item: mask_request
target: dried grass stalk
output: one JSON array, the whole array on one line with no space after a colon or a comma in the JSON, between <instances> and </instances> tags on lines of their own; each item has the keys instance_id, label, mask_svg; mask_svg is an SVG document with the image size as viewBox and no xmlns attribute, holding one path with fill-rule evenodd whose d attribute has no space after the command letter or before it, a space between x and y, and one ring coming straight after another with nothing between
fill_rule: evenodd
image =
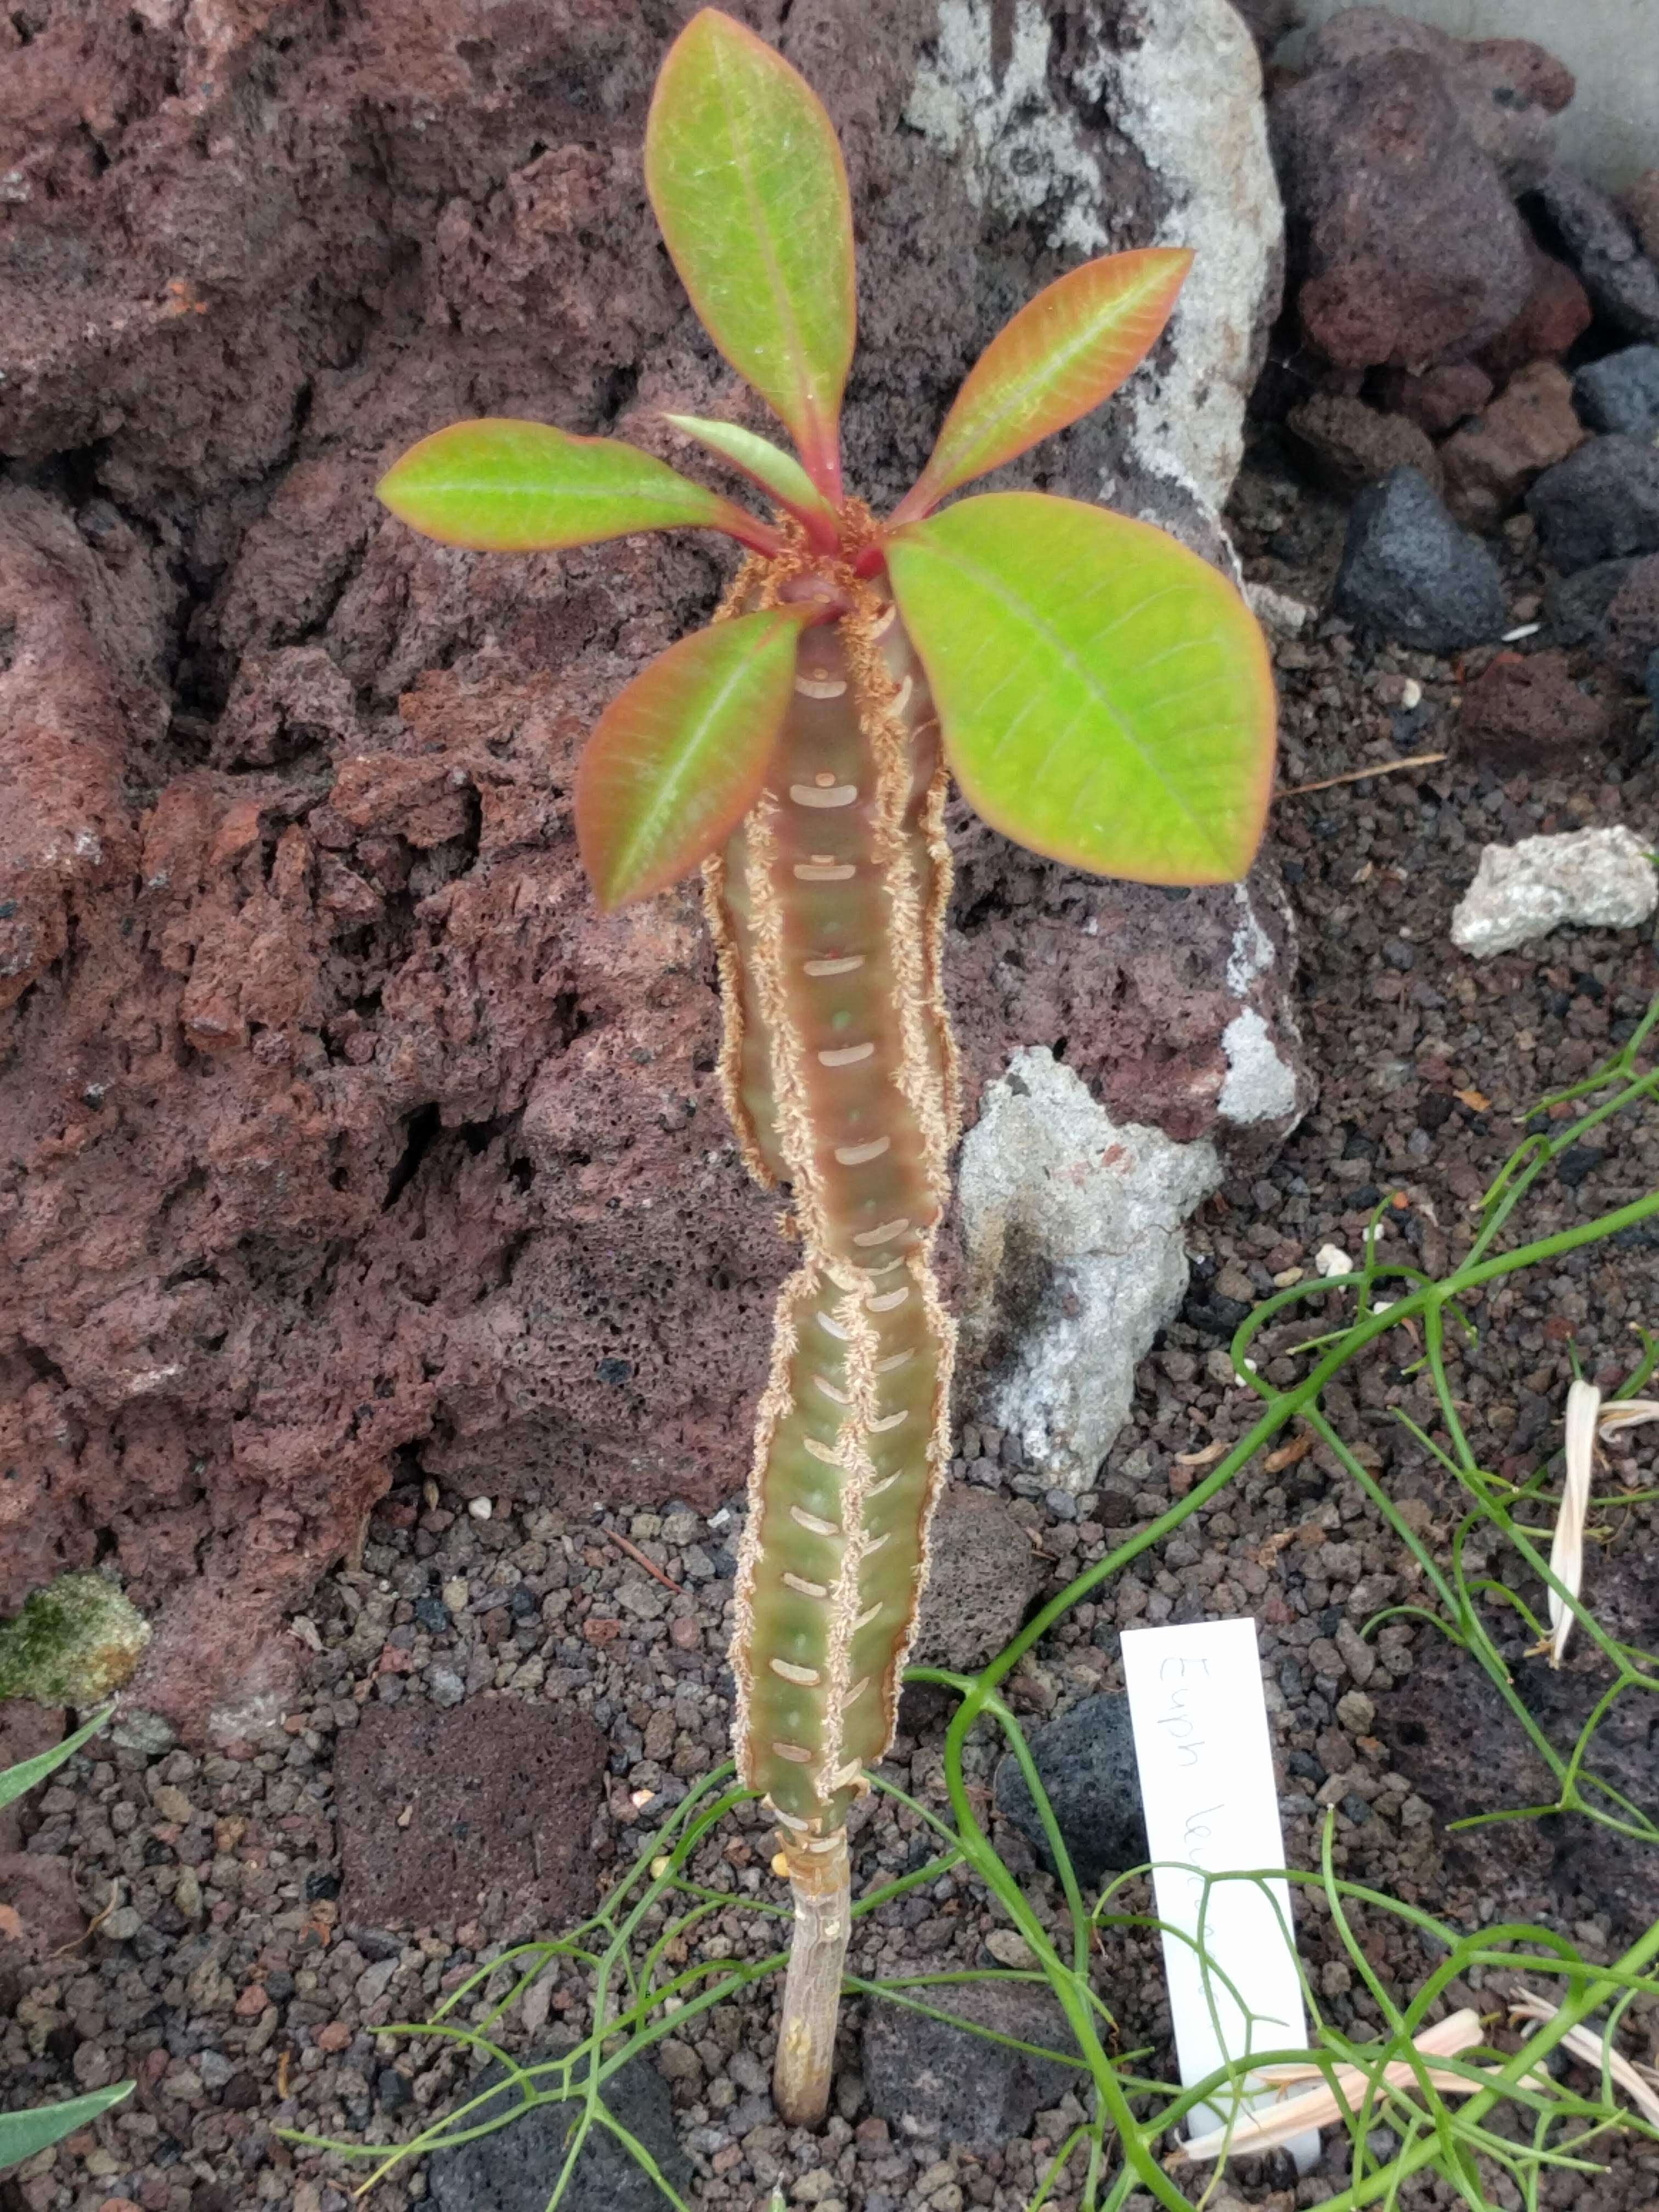
<instances>
[{"instance_id":1,"label":"dried grass stalk","mask_svg":"<svg viewBox=\"0 0 1659 2212\"><path fill-rule=\"evenodd\" d=\"M1579 1595L1583 1576L1584 1527L1592 1481L1601 1395L1596 1386L1577 1378L1569 1388L1565 1425L1565 1481L1549 1559L1551 1572L1575 1599ZM1551 1666L1560 1668L1575 1616L1558 1589L1548 1590Z\"/></svg>"},{"instance_id":2,"label":"dried grass stalk","mask_svg":"<svg viewBox=\"0 0 1659 2212\"><path fill-rule=\"evenodd\" d=\"M1334 2080L1313 2065L1266 2066L1257 2070L1262 2081L1282 2088L1305 2080L1318 2085L1237 2118L1234 2124L1191 2138L1176 2148L1176 2159L1194 2162L1214 2160L1226 2154L1255 2154L1282 2146L1306 2130L1337 2123L1358 2106L1376 2077L1364 2067L1345 2064L1335 2068ZM1453 2056L1482 2041L1480 2016L1466 2008L1421 2032L1413 2045L1425 2057ZM1430 2067L1427 2079L1442 2094L1466 2094L1480 2085L1463 2075ZM1413 2062L1398 2058L1382 2069L1381 2081L1395 2087L1409 2087L1422 2078Z\"/></svg>"},{"instance_id":3,"label":"dried grass stalk","mask_svg":"<svg viewBox=\"0 0 1659 2212\"><path fill-rule=\"evenodd\" d=\"M1565 1415L1564 1488L1549 1561L1551 1571L1576 1598L1579 1597L1583 1578L1584 1533L1599 1437L1659 1419L1659 1401L1636 1399L1604 1402L1597 1387L1581 1379L1570 1385ZM1559 1592L1552 1587L1548 1594L1551 1665L1561 1666L1575 1616Z\"/></svg>"},{"instance_id":4,"label":"dried grass stalk","mask_svg":"<svg viewBox=\"0 0 1659 2212\"><path fill-rule=\"evenodd\" d=\"M1561 2039L1561 2045L1584 2063L1599 2072L1604 2063L1612 2080L1620 2086L1646 2119L1659 2126L1659 2094L1644 2077L1643 2071L1613 2048L1607 2037L1585 2024L1571 2027ZM1560 2008L1554 2002L1517 1985L1509 2003L1511 2015L1541 2023L1554 2018Z\"/></svg>"}]
</instances>

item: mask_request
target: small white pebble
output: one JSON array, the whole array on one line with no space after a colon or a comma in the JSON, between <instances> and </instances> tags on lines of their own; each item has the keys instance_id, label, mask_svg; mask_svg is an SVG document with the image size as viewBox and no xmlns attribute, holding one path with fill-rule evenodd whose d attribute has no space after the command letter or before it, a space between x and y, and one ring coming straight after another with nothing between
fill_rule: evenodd
<instances>
[{"instance_id":1,"label":"small white pebble","mask_svg":"<svg viewBox=\"0 0 1659 2212\"><path fill-rule=\"evenodd\" d=\"M1422 684L1416 678L1403 678L1401 702L1401 708L1406 711L1412 711L1420 703L1423 696Z\"/></svg>"},{"instance_id":2,"label":"small white pebble","mask_svg":"<svg viewBox=\"0 0 1659 2212\"><path fill-rule=\"evenodd\" d=\"M1450 933L1453 944L1475 958L1487 958L1549 934L1563 924L1598 928L1632 928L1649 920L1659 902L1659 887L1646 838L1620 825L1522 839L1515 847L1484 846L1474 879L1454 911Z\"/></svg>"},{"instance_id":3,"label":"small white pebble","mask_svg":"<svg viewBox=\"0 0 1659 2212\"><path fill-rule=\"evenodd\" d=\"M1245 586L1246 600L1254 614L1264 628L1289 638L1298 635L1311 617L1312 611L1308 605L1290 595L1263 583L1251 582Z\"/></svg>"},{"instance_id":4,"label":"small white pebble","mask_svg":"<svg viewBox=\"0 0 1659 2212\"><path fill-rule=\"evenodd\" d=\"M1347 1252L1334 1243L1327 1243L1320 1247L1315 1257L1316 1270L1321 1277L1331 1277L1353 1272L1353 1262Z\"/></svg>"},{"instance_id":5,"label":"small white pebble","mask_svg":"<svg viewBox=\"0 0 1659 2212\"><path fill-rule=\"evenodd\" d=\"M479 1522L487 1521L491 1518L493 1508L490 1499L487 1497L477 1497L470 1501L467 1509L470 1516Z\"/></svg>"}]
</instances>

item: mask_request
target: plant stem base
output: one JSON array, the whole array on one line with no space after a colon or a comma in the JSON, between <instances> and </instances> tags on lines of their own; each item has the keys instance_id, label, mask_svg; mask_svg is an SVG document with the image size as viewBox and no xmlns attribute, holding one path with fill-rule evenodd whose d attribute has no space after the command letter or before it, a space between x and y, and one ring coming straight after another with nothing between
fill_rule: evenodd
<instances>
[{"instance_id":1,"label":"plant stem base","mask_svg":"<svg viewBox=\"0 0 1659 2212\"><path fill-rule=\"evenodd\" d=\"M774 2101L781 2118L788 2125L817 2126L826 2114L831 2082L842 1975L850 1926L850 1875L847 1835L842 1829L809 1845L786 1832L782 1842L793 1899L794 1917L773 2081Z\"/></svg>"}]
</instances>

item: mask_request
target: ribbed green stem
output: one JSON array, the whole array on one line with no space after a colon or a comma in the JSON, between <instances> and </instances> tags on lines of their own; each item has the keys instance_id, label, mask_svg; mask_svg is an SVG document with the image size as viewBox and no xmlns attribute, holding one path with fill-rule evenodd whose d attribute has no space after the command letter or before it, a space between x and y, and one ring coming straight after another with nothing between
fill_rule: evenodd
<instances>
[{"instance_id":1,"label":"ribbed green stem","mask_svg":"<svg viewBox=\"0 0 1659 2212\"><path fill-rule=\"evenodd\" d=\"M820 1860L846 1869L843 1824L866 1766L887 1750L925 1573L927 1526L948 1459L948 1401L954 1330L939 1302L930 1265L955 1132L955 1059L939 990L939 945L950 878L936 720L921 670L890 605L860 587L855 612L802 636L793 706L765 791L705 880L720 957L727 1030L722 1066L728 1105L747 1163L763 1185L787 1185L799 1222L803 1258L779 1297L770 1378L762 1401L736 1597L737 1758L745 1782L762 1790L780 1820L799 1908L777 2069L780 2109L820 2117L827 2100L840 1970L847 1912L823 1902Z\"/></svg>"}]
</instances>

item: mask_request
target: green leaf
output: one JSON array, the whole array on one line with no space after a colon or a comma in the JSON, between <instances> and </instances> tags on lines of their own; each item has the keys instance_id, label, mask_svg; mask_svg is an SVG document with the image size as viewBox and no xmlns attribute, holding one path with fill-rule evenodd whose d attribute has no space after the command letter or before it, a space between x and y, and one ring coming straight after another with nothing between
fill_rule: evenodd
<instances>
[{"instance_id":1,"label":"green leaf","mask_svg":"<svg viewBox=\"0 0 1659 2212\"><path fill-rule=\"evenodd\" d=\"M575 820L580 853L602 910L651 895L693 869L724 841L757 799L793 696L797 638L816 610L804 606L773 609L734 618L689 635L655 659L615 700L597 725L580 761L575 787Z\"/></svg>"},{"instance_id":2,"label":"green leaf","mask_svg":"<svg viewBox=\"0 0 1659 2212\"><path fill-rule=\"evenodd\" d=\"M450 426L417 442L380 478L376 495L392 513L427 536L448 544L503 551L558 550L647 530L691 526L718 529L764 551L780 550L781 542L768 525L651 456L620 441L576 436L545 424L506 418L482 418Z\"/></svg>"},{"instance_id":3,"label":"green leaf","mask_svg":"<svg viewBox=\"0 0 1659 2212\"><path fill-rule=\"evenodd\" d=\"M766 43L726 15L706 8L692 19L665 58L652 101L645 137L645 175L651 201L672 258L699 317L723 355L772 407L790 431L813 480L831 499L839 497L838 420L841 398L854 347L856 314L850 201L842 155L827 114L804 80Z\"/></svg>"},{"instance_id":4,"label":"green leaf","mask_svg":"<svg viewBox=\"0 0 1659 2212\"><path fill-rule=\"evenodd\" d=\"M1248 870L1263 826L1272 778L1275 712L1270 661L1257 624L1237 592L1216 570L1159 529L1092 506L1030 492L975 497L896 533L887 550L893 590L939 706L945 752L966 798L994 828L1034 851L1095 872L1161 884L1235 880Z\"/></svg>"},{"instance_id":5,"label":"green leaf","mask_svg":"<svg viewBox=\"0 0 1659 2212\"><path fill-rule=\"evenodd\" d=\"M115 1708L111 1705L49 1750L0 1771L0 1809L4 1808L45 1779L107 1723Z\"/></svg>"},{"instance_id":6,"label":"green leaf","mask_svg":"<svg viewBox=\"0 0 1659 2212\"><path fill-rule=\"evenodd\" d=\"M896 524L926 515L949 490L1001 465L1098 406L1141 362L1164 327L1193 257L1184 250L1150 249L1098 258L1066 274L1034 297L994 337L961 386L921 477L894 515Z\"/></svg>"},{"instance_id":7,"label":"green leaf","mask_svg":"<svg viewBox=\"0 0 1659 2212\"><path fill-rule=\"evenodd\" d=\"M735 467L805 525L821 550L833 550L839 543L839 517L834 506L823 496L795 458L763 437L739 426L719 421L670 414L664 419Z\"/></svg>"},{"instance_id":8,"label":"green leaf","mask_svg":"<svg viewBox=\"0 0 1659 2212\"><path fill-rule=\"evenodd\" d=\"M130 2079L50 2106L0 2114L0 2172L13 2168L85 2125L127 2097L137 2085Z\"/></svg>"}]
</instances>

